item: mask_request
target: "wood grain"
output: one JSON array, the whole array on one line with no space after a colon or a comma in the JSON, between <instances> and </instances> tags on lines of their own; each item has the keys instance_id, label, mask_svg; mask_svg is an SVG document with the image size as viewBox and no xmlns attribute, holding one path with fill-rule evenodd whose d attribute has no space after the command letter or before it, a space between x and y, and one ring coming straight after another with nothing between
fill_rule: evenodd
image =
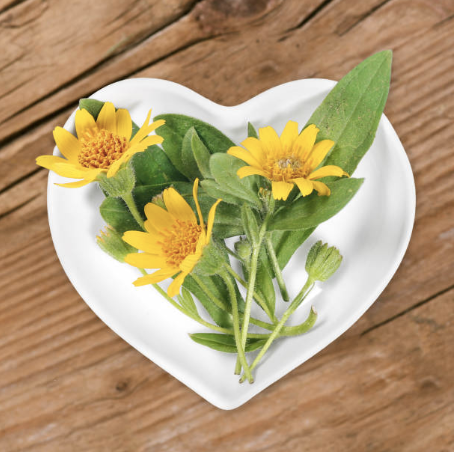
<instances>
[{"instance_id":1,"label":"wood grain","mask_svg":"<svg viewBox=\"0 0 454 452\"><path fill-rule=\"evenodd\" d=\"M454 4L448 0L331 0L288 1L268 0L206 0L65 2L39 0L9 1L0 1L0 144L0 373L0 451L280 451L449 451L454 449L453 333L454 269L453 125L454 113ZM368 55L385 48L393 48L394 58L391 93L385 111L401 138L413 168L417 190L417 214L412 240L403 262L389 286L369 311L339 340L241 408L231 412L218 411L134 350L107 328L80 299L60 267L48 232L46 205L47 172L34 166L36 156L50 153L54 145L51 132L56 125L62 125L79 100L107 84L126 77L158 77L176 81L217 102L228 105L239 103L277 84L305 77L339 78Z\"/></svg>"}]
</instances>

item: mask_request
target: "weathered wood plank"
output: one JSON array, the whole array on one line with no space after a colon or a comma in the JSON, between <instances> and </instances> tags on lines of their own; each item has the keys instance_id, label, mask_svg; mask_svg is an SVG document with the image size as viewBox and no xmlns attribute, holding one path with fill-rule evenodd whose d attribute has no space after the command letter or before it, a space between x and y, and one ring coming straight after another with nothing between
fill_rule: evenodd
<instances>
[{"instance_id":1,"label":"weathered wood plank","mask_svg":"<svg viewBox=\"0 0 454 452\"><path fill-rule=\"evenodd\" d=\"M9 382L2 382L0 416L4 416L0 445L7 450L26 450L30 445L35 450L150 450L157 451L210 450L275 451L300 450L303 443L315 451L362 450L393 450L412 451L439 450L453 444L454 438L448 427L454 421L453 398L450 377L454 368L449 356L449 345L453 339L453 290L437 299L362 337L341 339L245 406L233 412L222 412L210 406L122 342L105 328L97 329L96 322L84 319L89 312L80 316L76 326L72 326L73 317L64 318L58 311L49 315L63 324L60 331L50 337L41 329L31 336L25 356L10 354L3 362L2 374L7 376L19 368L21 377ZM55 356L53 366L46 366L49 351Z\"/></svg>"},{"instance_id":2,"label":"weathered wood plank","mask_svg":"<svg viewBox=\"0 0 454 452\"><path fill-rule=\"evenodd\" d=\"M446 451L454 448L452 429L454 418L452 383L453 364L449 348L453 338L452 318L454 255L452 155L454 94L453 4L449 0L408 2L404 0L332 1L196 1L101 3L85 14L86 0L64 7L57 2L0 1L0 41L4 50L0 57L0 118L0 140L6 140L0 152L0 332L0 451L105 450L199 451L210 450L270 451L305 450L323 451L352 450ZM46 172L35 167L34 158L53 150L52 129L65 121L79 99L106 84L131 75L161 77L182 83L223 104L236 104L276 84L308 76L338 79L367 55L387 47L395 50L392 86L386 112L402 140L413 167L417 188L417 218L409 249L397 275L373 307L343 337L242 408L229 413L216 410L119 339L82 302L62 271L49 236L46 209ZM38 83L27 82L32 75Z\"/></svg>"}]
</instances>

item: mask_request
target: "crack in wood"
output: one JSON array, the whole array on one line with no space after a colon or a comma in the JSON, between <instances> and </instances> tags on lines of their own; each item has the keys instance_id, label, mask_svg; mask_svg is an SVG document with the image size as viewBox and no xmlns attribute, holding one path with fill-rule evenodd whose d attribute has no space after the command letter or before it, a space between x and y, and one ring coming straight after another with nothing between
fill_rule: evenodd
<instances>
[{"instance_id":1,"label":"crack in wood","mask_svg":"<svg viewBox=\"0 0 454 452\"><path fill-rule=\"evenodd\" d=\"M11 3L1 10L0 11L0 15L2 15L6 13L17 6L30 0L14 0L16 1L12 1Z\"/></svg>"},{"instance_id":2,"label":"crack in wood","mask_svg":"<svg viewBox=\"0 0 454 452\"><path fill-rule=\"evenodd\" d=\"M18 185L26 180L40 171L44 170L45 169L41 167L37 167L32 171L15 180L0 190L0 195L4 193Z\"/></svg>"},{"instance_id":3,"label":"crack in wood","mask_svg":"<svg viewBox=\"0 0 454 452\"><path fill-rule=\"evenodd\" d=\"M9 210L0 214L0 220L1 220L5 217L19 210L40 196L40 193L37 193L37 194Z\"/></svg>"},{"instance_id":4,"label":"crack in wood","mask_svg":"<svg viewBox=\"0 0 454 452\"><path fill-rule=\"evenodd\" d=\"M454 289L454 284L430 296L425 299L420 301L406 309L396 314L391 317L368 328L361 333L360 336L361 337L399 318L431 301L444 294Z\"/></svg>"},{"instance_id":5,"label":"crack in wood","mask_svg":"<svg viewBox=\"0 0 454 452\"><path fill-rule=\"evenodd\" d=\"M359 17L357 21L355 22L346 29L339 33L339 36L343 36L349 32L357 26L362 22L372 15L381 8L392 0L385 0L380 3L372 8L368 11Z\"/></svg>"},{"instance_id":6,"label":"crack in wood","mask_svg":"<svg viewBox=\"0 0 454 452\"><path fill-rule=\"evenodd\" d=\"M84 72L71 79L57 88L49 92L45 95L37 99L25 107L17 111L6 120L3 124L7 123L11 119L25 112L33 107L57 94L67 88L84 79L94 73L99 69L130 50L132 48L139 46L148 39L180 21L190 14L195 9L196 5L205 0L198 0L190 4L190 7L183 10L181 15L177 17L171 22L166 23L146 36L128 46L126 46L119 52L114 54L110 54L106 56L100 61L93 65ZM13 135L11 135L6 137L0 144L2 146L9 142ZM73 100L63 106L60 110L61 111L73 105ZM32 127L41 122L43 118L29 125ZM56 115L51 113L45 117L48 119ZM123 77L126 78L131 75L127 74ZM11 93L7 92L2 97ZM92 93L86 93L83 95L88 95ZM15 90L21 86L13 88Z\"/></svg>"},{"instance_id":7,"label":"crack in wood","mask_svg":"<svg viewBox=\"0 0 454 452\"><path fill-rule=\"evenodd\" d=\"M333 2L335 0L325 0L301 21L295 26L288 29L283 33L287 34L285 33L290 33L302 28L318 15L329 6L329 4Z\"/></svg>"}]
</instances>

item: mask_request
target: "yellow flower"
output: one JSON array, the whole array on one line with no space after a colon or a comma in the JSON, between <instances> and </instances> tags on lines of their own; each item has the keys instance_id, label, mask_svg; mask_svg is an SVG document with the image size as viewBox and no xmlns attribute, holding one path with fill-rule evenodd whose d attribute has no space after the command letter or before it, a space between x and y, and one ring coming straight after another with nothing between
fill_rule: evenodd
<instances>
[{"instance_id":1,"label":"yellow flower","mask_svg":"<svg viewBox=\"0 0 454 452\"><path fill-rule=\"evenodd\" d=\"M112 102L106 102L103 106L96 121L88 111L84 109L76 111L75 122L77 137L59 126L53 132L57 147L66 159L51 155L37 157L36 163L45 168L49 169L62 176L82 180L64 184L56 184L66 187L74 188L83 186L95 180L99 173L107 173L107 177L114 176L122 164L126 162L136 153L144 151L148 146L162 142L163 138L157 135L147 136L154 130L165 123L163 119L149 124L151 113L150 109L145 122L132 139L132 122L129 112L125 109L116 110Z\"/></svg>"},{"instance_id":2,"label":"yellow flower","mask_svg":"<svg viewBox=\"0 0 454 452\"><path fill-rule=\"evenodd\" d=\"M216 208L221 200L217 200L210 210L206 230L197 197L198 179L196 179L193 188L193 194L199 219L199 224L192 209L180 194L172 187L163 191L163 199L166 209L150 202L144 208L147 219L145 223L146 232L129 231L124 234L123 241L144 252L126 255L125 262L138 268L159 269L155 272L140 278L133 283L137 286L157 283L178 274L168 289L168 295L172 297L178 294L185 278L194 268L202 256L203 248L210 243Z\"/></svg>"},{"instance_id":3,"label":"yellow flower","mask_svg":"<svg viewBox=\"0 0 454 452\"><path fill-rule=\"evenodd\" d=\"M240 179L251 175L259 175L271 180L273 197L278 200L286 200L294 185L297 185L302 195L307 196L315 189L319 195L330 196L330 190L325 183L315 180L328 176L349 176L339 166L329 165L316 170L334 144L332 140L323 140L315 144L316 136L320 130L314 125L310 125L298 134L298 124L293 121L288 121L280 137L271 126L259 129L259 139L250 137L241 143L247 150L239 146L231 147L227 153L244 161L250 165L240 168L237 173Z\"/></svg>"}]
</instances>

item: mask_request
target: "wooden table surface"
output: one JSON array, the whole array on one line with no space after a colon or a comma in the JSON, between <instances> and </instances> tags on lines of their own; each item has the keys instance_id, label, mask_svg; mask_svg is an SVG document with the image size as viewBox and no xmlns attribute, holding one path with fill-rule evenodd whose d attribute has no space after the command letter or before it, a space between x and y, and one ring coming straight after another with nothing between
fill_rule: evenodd
<instances>
[{"instance_id":1,"label":"wooden table surface","mask_svg":"<svg viewBox=\"0 0 454 452\"><path fill-rule=\"evenodd\" d=\"M454 450L454 365L453 361L454 189L454 3L450 0L231 0L108 1L0 0L0 312L0 451L273 451L403 451L446 452ZM72 287L59 263L49 233L46 204L47 171L34 165L36 156L53 151L52 128L63 124L79 99L116 80L132 77L155 77L176 81L219 103L232 106L278 84L307 77L339 79L366 57L387 47L394 51L391 91L385 111L401 139L412 164L417 190L416 221L410 246L397 273L380 298L354 326L330 346L239 409L226 412L213 407L124 342L97 318Z\"/></svg>"}]
</instances>

